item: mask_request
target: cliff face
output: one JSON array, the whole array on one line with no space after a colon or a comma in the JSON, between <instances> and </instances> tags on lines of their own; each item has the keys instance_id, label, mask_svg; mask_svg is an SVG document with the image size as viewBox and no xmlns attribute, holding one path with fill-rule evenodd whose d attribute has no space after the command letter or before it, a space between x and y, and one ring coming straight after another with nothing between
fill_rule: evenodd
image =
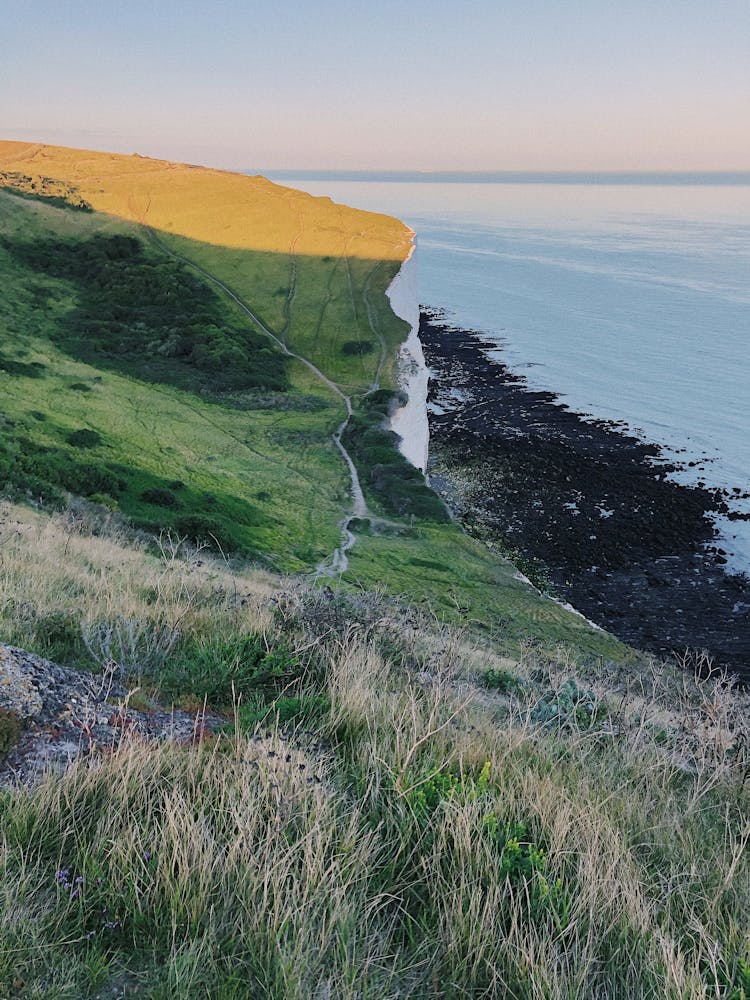
<instances>
[{"instance_id":1,"label":"cliff face","mask_svg":"<svg viewBox=\"0 0 750 1000\"><path fill-rule=\"evenodd\" d=\"M409 324L409 335L400 350L397 364L399 386L407 396L407 403L394 412L391 418L391 428L402 438L398 449L417 468L424 472L427 465L429 441L429 429L427 412L428 372L419 336L420 315L417 272L417 249L415 245L388 289L387 293L393 312Z\"/></svg>"}]
</instances>

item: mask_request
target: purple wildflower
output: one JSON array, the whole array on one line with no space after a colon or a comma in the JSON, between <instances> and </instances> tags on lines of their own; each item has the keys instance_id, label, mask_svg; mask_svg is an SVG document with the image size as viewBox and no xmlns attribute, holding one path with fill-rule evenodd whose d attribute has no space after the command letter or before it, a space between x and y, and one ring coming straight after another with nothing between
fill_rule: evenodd
<instances>
[{"instance_id":1,"label":"purple wildflower","mask_svg":"<svg viewBox=\"0 0 750 1000\"><path fill-rule=\"evenodd\" d=\"M69 868L63 868L55 872L55 879L58 884L64 883L68 881L69 875Z\"/></svg>"}]
</instances>

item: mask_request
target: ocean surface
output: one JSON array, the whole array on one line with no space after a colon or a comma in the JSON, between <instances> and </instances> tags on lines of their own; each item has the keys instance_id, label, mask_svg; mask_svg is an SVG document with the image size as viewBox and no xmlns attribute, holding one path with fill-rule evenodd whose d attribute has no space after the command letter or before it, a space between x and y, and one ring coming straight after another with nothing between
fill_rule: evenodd
<instances>
[{"instance_id":1,"label":"ocean surface","mask_svg":"<svg viewBox=\"0 0 750 1000\"><path fill-rule=\"evenodd\" d=\"M703 482L736 495L750 491L750 175L620 175L616 178L572 175L372 175L271 172L270 179L351 205L398 216L416 231L420 298L423 304L444 308L455 324L479 331L502 350L503 361L525 376L531 386L555 391L572 410L619 422L642 437L663 446L666 457L696 464L677 475L682 482ZM732 570L750 573L750 522L716 519ZM736 499L731 509L750 512L749 499Z\"/></svg>"}]
</instances>

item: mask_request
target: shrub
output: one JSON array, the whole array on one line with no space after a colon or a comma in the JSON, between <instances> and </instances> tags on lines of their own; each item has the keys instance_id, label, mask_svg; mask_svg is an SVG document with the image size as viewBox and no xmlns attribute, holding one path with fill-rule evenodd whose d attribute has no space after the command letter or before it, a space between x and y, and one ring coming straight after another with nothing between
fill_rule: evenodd
<instances>
[{"instance_id":1,"label":"shrub","mask_svg":"<svg viewBox=\"0 0 750 1000\"><path fill-rule=\"evenodd\" d=\"M31 378L42 378L46 367L40 362L25 363L12 359L0 353L0 371L13 375Z\"/></svg>"},{"instance_id":2,"label":"shrub","mask_svg":"<svg viewBox=\"0 0 750 1000\"><path fill-rule=\"evenodd\" d=\"M153 487L145 490L140 494L141 498L148 503L162 507L173 508L179 506L179 500L170 489L158 487Z\"/></svg>"},{"instance_id":3,"label":"shrub","mask_svg":"<svg viewBox=\"0 0 750 1000\"><path fill-rule=\"evenodd\" d=\"M23 242L5 237L0 244L23 264L37 272L70 282L75 286L77 306L59 322L55 335L56 342L74 358L128 373L146 381L168 383L193 392L221 392L260 388L282 392L288 389L287 360L262 334L248 327L236 328L220 296L208 285L194 276L183 264L149 251L135 237L98 235L85 240L48 239ZM30 367L12 361L13 373L39 377Z\"/></svg>"},{"instance_id":4,"label":"shrub","mask_svg":"<svg viewBox=\"0 0 750 1000\"><path fill-rule=\"evenodd\" d=\"M484 672L481 678L482 683L486 688L504 693L513 693L522 689L523 685L521 681L510 672L502 669L490 668Z\"/></svg>"},{"instance_id":5,"label":"shrub","mask_svg":"<svg viewBox=\"0 0 750 1000\"><path fill-rule=\"evenodd\" d=\"M213 707L229 707L239 697L245 698L259 691L272 691L299 678L302 669L299 660L287 646L281 643L269 648L262 634L249 634L226 639L214 636L202 641L188 643L176 653L171 662L156 678L159 684L168 695L188 694L208 701Z\"/></svg>"},{"instance_id":6,"label":"shrub","mask_svg":"<svg viewBox=\"0 0 750 1000\"><path fill-rule=\"evenodd\" d=\"M122 680L127 676L141 674L151 675L157 672L175 645L179 636L177 629L167 624L130 618L120 615L113 618L84 623L81 629L83 642L92 659L103 669L117 671Z\"/></svg>"},{"instance_id":7,"label":"shrub","mask_svg":"<svg viewBox=\"0 0 750 1000\"><path fill-rule=\"evenodd\" d=\"M446 507L428 485L422 473L408 462L397 448L398 436L387 428L388 415L394 405L403 401L400 395L381 390L366 397L357 412L350 418L344 438L344 442L360 471L364 486L376 495L387 512L400 517L412 517L427 521L445 522L450 519Z\"/></svg>"},{"instance_id":8,"label":"shrub","mask_svg":"<svg viewBox=\"0 0 750 1000\"><path fill-rule=\"evenodd\" d=\"M606 714L606 710L598 704L594 692L579 688L574 679L569 678L558 691L541 700L531 713L531 719L536 722L588 729L599 721Z\"/></svg>"},{"instance_id":9,"label":"shrub","mask_svg":"<svg viewBox=\"0 0 750 1000\"><path fill-rule=\"evenodd\" d=\"M341 343L341 353L347 356L371 354L375 348L375 344L370 340L352 340Z\"/></svg>"},{"instance_id":10,"label":"shrub","mask_svg":"<svg viewBox=\"0 0 750 1000\"><path fill-rule=\"evenodd\" d=\"M69 444L78 448L91 448L99 446L102 442L101 436L95 431L86 428L77 430L68 434L66 439Z\"/></svg>"}]
</instances>

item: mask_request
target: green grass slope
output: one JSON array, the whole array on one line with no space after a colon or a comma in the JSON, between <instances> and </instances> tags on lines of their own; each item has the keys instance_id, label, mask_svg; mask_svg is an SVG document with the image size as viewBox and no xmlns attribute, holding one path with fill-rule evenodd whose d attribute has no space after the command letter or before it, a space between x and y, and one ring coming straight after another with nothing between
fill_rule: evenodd
<instances>
[{"instance_id":1,"label":"green grass slope","mask_svg":"<svg viewBox=\"0 0 750 1000\"><path fill-rule=\"evenodd\" d=\"M118 508L141 527L171 528L194 537L214 537L224 546L270 562L284 570L305 569L328 554L338 540L337 522L348 492L345 471L327 436L339 410L329 395L312 383L303 390L278 391L279 385L296 374L230 304L201 285L217 317L252 339L271 361L270 387L257 386L217 403L225 370L202 372L136 345L108 355L87 338L86 311L97 307L96 297L88 304L78 283L29 264L29 247L37 251L49 241L86 248L95 240L136 239L143 253L170 269L172 263L150 249L138 228L102 215L77 213L0 193L0 272L6 293L0 303L0 362L2 441L1 464L8 489L51 501L58 499L60 488Z\"/></svg>"},{"instance_id":2,"label":"green grass slope","mask_svg":"<svg viewBox=\"0 0 750 1000\"><path fill-rule=\"evenodd\" d=\"M231 295L245 303L279 342L314 364L352 400L356 413L347 436L375 518L360 526L343 585L368 588L374 584L432 609L440 618L470 623L517 649L530 637L550 647L562 642L594 657L627 658L624 647L518 581L514 567L445 520L445 511L380 427L384 403L393 387L393 363L406 326L392 314L384 292L408 249L409 232L397 221L345 208L252 178L135 158L0 142L0 175L9 191L0 191L0 276L8 293L0 305L0 366L2 430L0 464L7 490L55 503L66 490L119 510L138 526L205 540L284 572L313 571L339 544L339 523L350 508L348 474L330 435L345 415L342 397L263 334Z\"/></svg>"},{"instance_id":3,"label":"green grass slope","mask_svg":"<svg viewBox=\"0 0 750 1000\"><path fill-rule=\"evenodd\" d=\"M382 293L405 249L403 226L252 179L134 158L0 142L0 270L0 506L0 640L95 674L121 677L128 694L102 720L65 696L43 718L34 706L47 698L9 673L0 682L0 997L27 1000L400 998L749 1000L748 699L697 659L681 671L639 657L520 581L513 566L426 504L424 483L406 479L382 418L392 386L394 348L404 332ZM331 436L345 417L344 391L355 409L345 440L360 469L371 515L350 525L358 537L345 575L319 586L313 570L340 542L340 522L351 510L349 475ZM33 783L34 754L71 751L75 732L79 759ZM168 738L172 707L198 714L192 738ZM283 344L316 361L331 384L283 351ZM134 709L154 719L153 740L137 732Z\"/></svg>"}]
</instances>

